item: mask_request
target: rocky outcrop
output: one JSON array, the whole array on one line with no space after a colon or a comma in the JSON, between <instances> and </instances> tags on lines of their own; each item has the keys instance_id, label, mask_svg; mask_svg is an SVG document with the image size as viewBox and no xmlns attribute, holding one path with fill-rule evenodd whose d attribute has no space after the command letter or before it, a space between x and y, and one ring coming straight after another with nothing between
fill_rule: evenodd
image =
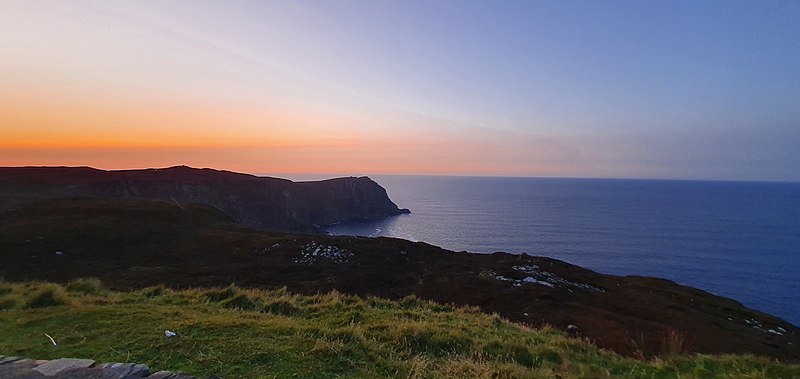
<instances>
[{"instance_id":1,"label":"rocky outcrop","mask_svg":"<svg viewBox=\"0 0 800 379\"><path fill-rule=\"evenodd\" d=\"M84 378L117 379L147 378L156 379L198 379L195 377L167 371L151 372L148 366L134 363L115 363L97 364L94 360L86 359L63 358L52 360L37 360L0 356L0 378L31 379L67 379Z\"/></svg>"},{"instance_id":2,"label":"rocky outcrop","mask_svg":"<svg viewBox=\"0 0 800 379\"><path fill-rule=\"evenodd\" d=\"M167 201L178 205L201 204L213 207L225 213L236 223L266 229L299 232L319 232L322 226L343 222L381 218L410 212L399 208L389 199L385 189L367 177L350 177L311 182L300 182L208 169L201 169L179 166L161 169L106 171L83 167L36 167L0 168L0 206L7 208L20 204L49 199L62 198L142 199Z\"/></svg>"}]
</instances>

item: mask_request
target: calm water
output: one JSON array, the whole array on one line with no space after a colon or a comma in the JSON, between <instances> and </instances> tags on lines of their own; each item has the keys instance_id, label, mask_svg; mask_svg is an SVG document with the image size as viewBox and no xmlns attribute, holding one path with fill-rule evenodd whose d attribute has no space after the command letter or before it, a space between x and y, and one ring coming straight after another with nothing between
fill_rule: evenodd
<instances>
[{"instance_id":1,"label":"calm water","mask_svg":"<svg viewBox=\"0 0 800 379\"><path fill-rule=\"evenodd\" d=\"M749 306L778 316L800 326L800 183L772 183L521 178L391 176L372 176L399 206L411 209L413 213L372 223L337 225L328 230L333 234L389 236L431 243L452 250L485 253L501 251L549 256L605 273L625 275L648 275L666 278L738 300Z\"/></svg>"}]
</instances>

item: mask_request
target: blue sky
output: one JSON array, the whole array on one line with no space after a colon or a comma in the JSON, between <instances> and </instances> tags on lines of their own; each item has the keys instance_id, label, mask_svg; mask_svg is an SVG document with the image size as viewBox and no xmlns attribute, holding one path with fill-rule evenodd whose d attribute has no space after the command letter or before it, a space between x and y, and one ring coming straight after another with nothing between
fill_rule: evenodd
<instances>
[{"instance_id":1,"label":"blue sky","mask_svg":"<svg viewBox=\"0 0 800 379\"><path fill-rule=\"evenodd\" d=\"M800 2L792 1L294 1L9 2L2 4L0 79L8 84L0 91L7 122L0 129L13 153L0 154L6 164L54 164L68 153L72 163L112 168L179 163L262 172L397 173L762 180L800 181ZM71 123L16 116L25 112L73 112ZM75 110L116 109L105 118L86 117ZM78 94L84 99L74 104L61 100ZM160 145L148 144L147 135L157 135ZM23 135L11 129L35 131Z\"/></svg>"}]
</instances>

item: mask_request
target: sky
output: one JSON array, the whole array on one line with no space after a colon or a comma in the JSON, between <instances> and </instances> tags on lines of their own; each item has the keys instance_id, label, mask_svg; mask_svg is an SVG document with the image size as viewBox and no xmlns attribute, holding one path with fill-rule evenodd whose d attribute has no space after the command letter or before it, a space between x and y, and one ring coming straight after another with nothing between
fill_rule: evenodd
<instances>
[{"instance_id":1,"label":"sky","mask_svg":"<svg viewBox=\"0 0 800 379\"><path fill-rule=\"evenodd\" d=\"M0 5L0 166L45 165L77 165L117 169L188 165L262 174L300 173L531 176L800 181L800 1L359 1L112 1L1 0Z\"/></svg>"}]
</instances>

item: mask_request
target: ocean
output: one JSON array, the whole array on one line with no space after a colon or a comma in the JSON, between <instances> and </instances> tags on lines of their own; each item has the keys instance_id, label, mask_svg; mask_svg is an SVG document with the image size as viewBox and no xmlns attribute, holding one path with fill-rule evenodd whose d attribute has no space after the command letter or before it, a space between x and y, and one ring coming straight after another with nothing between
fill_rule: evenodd
<instances>
[{"instance_id":1,"label":"ocean","mask_svg":"<svg viewBox=\"0 0 800 379\"><path fill-rule=\"evenodd\" d=\"M800 183L655 180L526 178L434 176L371 175L372 179L384 187L392 200L401 208L409 208L412 213L372 222L339 224L328 228L329 233L339 235L385 236L425 242L455 251L525 253L555 258L606 274L656 276L734 299L750 307L782 318L800 326ZM315 180L330 177L315 175L287 176L294 180Z\"/></svg>"},{"instance_id":2,"label":"ocean","mask_svg":"<svg viewBox=\"0 0 800 379\"><path fill-rule=\"evenodd\" d=\"M656 276L737 300L749 307L778 316L800 326L800 183L589 179L410 176L370 176L386 189L391 199L400 207L410 209L413 213L373 222L341 224L328 228L329 233L340 235L388 236L430 243L450 250L488 253L500 251L552 257L606 274Z\"/></svg>"}]
</instances>

